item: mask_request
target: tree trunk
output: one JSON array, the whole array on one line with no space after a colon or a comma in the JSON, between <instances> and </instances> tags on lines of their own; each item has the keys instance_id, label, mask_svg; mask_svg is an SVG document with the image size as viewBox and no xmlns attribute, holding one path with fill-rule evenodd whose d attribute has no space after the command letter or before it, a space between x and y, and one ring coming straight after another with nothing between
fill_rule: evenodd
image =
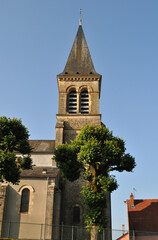
<instances>
[{"instance_id":1,"label":"tree trunk","mask_svg":"<svg viewBox=\"0 0 158 240\"><path fill-rule=\"evenodd\" d=\"M97 240L98 238L98 230L96 225L92 225L91 230L91 240Z\"/></svg>"}]
</instances>

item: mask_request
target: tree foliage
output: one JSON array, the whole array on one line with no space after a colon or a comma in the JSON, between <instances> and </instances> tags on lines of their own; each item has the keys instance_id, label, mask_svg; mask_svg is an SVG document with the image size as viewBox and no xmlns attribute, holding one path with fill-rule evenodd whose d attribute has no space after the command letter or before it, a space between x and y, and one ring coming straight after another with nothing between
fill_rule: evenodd
<instances>
[{"instance_id":1,"label":"tree foliage","mask_svg":"<svg viewBox=\"0 0 158 240\"><path fill-rule=\"evenodd\" d=\"M15 184L19 181L21 169L30 169L32 166L32 161L30 156L31 152L31 148L28 141L29 136L28 131L21 121L15 118L11 119L6 117L0 117L0 182L7 181ZM16 156L16 153L20 153L19 157Z\"/></svg>"},{"instance_id":2,"label":"tree foliage","mask_svg":"<svg viewBox=\"0 0 158 240\"><path fill-rule=\"evenodd\" d=\"M97 225L100 229L106 226L105 212L106 204L106 198L105 193L114 191L118 186L117 181L114 175L111 175L111 172L116 171L120 172L125 171L131 172L135 166L135 160L130 154L126 153L125 142L121 138L113 136L112 132L104 126L95 127L93 126L85 126L80 132L76 139L72 141L70 145L66 144L59 145L55 150L55 159L58 165L61 170L62 176L70 181L74 181L79 178L82 173L83 178L87 181L87 185L83 188L82 193L84 197L84 202L87 207L87 211L85 217L87 227L91 228L92 225Z\"/></svg>"}]
</instances>

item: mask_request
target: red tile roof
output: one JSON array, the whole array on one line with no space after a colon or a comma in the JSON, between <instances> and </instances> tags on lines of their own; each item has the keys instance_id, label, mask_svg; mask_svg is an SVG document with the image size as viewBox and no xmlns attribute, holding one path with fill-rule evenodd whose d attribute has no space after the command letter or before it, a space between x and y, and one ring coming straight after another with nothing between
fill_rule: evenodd
<instances>
[{"instance_id":1,"label":"red tile roof","mask_svg":"<svg viewBox=\"0 0 158 240\"><path fill-rule=\"evenodd\" d=\"M129 230L143 231L148 232L158 232L158 199L144 199L140 200L134 200L134 207L131 206L130 201L131 200L127 200L128 216L129 226Z\"/></svg>"},{"instance_id":2,"label":"red tile roof","mask_svg":"<svg viewBox=\"0 0 158 240\"><path fill-rule=\"evenodd\" d=\"M129 240L129 233L127 233L125 234L115 240Z\"/></svg>"}]
</instances>

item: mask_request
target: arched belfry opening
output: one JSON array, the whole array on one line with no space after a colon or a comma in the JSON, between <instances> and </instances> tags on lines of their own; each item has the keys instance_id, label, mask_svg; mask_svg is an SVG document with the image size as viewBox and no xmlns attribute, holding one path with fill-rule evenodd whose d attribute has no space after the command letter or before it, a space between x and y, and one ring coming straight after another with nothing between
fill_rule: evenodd
<instances>
[{"instance_id":1,"label":"arched belfry opening","mask_svg":"<svg viewBox=\"0 0 158 240\"><path fill-rule=\"evenodd\" d=\"M77 93L75 89L74 89L70 91L68 95L67 104L68 113L70 113L75 114L77 111Z\"/></svg>"},{"instance_id":2,"label":"arched belfry opening","mask_svg":"<svg viewBox=\"0 0 158 240\"><path fill-rule=\"evenodd\" d=\"M80 96L80 112L83 114L88 114L89 112L89 94L87 89L85 89L81 91Z\"/></svg>"}]
</instances>

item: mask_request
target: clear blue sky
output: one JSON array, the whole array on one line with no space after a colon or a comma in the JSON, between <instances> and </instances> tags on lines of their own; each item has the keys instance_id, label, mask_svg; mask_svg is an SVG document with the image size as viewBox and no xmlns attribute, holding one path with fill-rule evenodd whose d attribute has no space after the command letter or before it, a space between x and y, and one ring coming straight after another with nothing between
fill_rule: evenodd
<instances>
[{"instance_id":1,"label":"clear blue sky","mask_svg":"<svg viewBox=\"0 0 158 240\"><path fill-rule=\"evenodd\" d=\"M82 8L82 23L84 31L96 71L102 75L102 86L100 102L100 113L102 113L102 122L112 130L114 134L126 140L127 151L135 157L137 165L133 173L116 173L119 185L119 189L112 194L112 207L113 229L121 229L123 222L127 226L126 206L123 201L129 197L133 187L136 187L136 198L158 198L158 176L157 172L158 166L158 0L82 0L78 1L74 0L0 0L0 115L4 116L21 118L29 130L31 139L55 139L56 114L58 110L58 91L56 75L63 71L78 28L79 16L79 9Z\"/></svg>"}]
</instances>

